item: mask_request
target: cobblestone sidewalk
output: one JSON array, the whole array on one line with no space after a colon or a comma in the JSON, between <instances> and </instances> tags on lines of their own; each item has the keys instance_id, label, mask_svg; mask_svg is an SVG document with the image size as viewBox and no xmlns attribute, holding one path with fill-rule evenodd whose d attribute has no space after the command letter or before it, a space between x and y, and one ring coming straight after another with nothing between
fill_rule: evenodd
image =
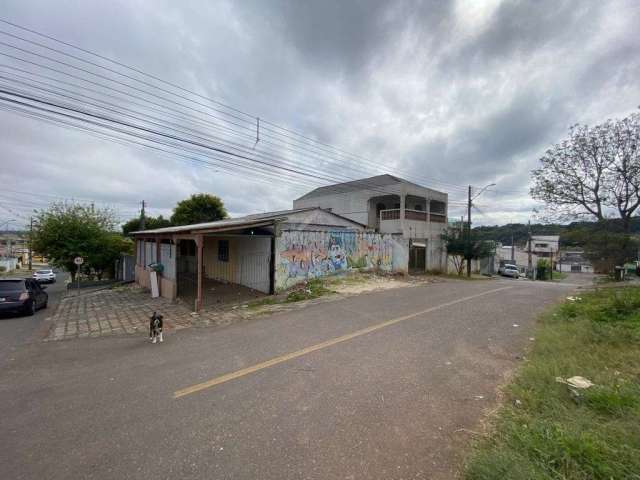
<instances>
[{"instance_id":1,"label":"cobblestone sidewalk","mask_svg":"<svg viewBox=\"0 0 640 480\"><path fill-rule=\"evenodd\" d=\"M194 316L189 308L182 304L172 302L163 298L151 298L149 293L135 287L123 287L125 288L103 290L78 296L72 294L62 299L54 314L49 320L53 322L45 341L51 341L78 338L84 338L131 334L148 335L149 318L155 310L162 314L165 332L195 326L225 325L245 318L241 312L235 309L226 311L218 310L207 311Z\"/></svg>"}]
</instances>

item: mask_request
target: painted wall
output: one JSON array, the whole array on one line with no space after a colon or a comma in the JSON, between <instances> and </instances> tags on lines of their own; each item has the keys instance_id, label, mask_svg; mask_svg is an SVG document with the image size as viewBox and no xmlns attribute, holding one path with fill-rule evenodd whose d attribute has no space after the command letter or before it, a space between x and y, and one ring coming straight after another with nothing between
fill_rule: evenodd
<instances>
[{"instance_id":1,"label":"painted wall","mask_svg":"<svg viewBox=\"0 0 640 480\"><path fill-rule=\"evenodd\" d=\"M220 281L240 284L268 294L269 287L270 238L253 236L246 237L205 237L203 259L206 277ZM229 240L229 261L218 261L218 246L220 240Z\"/></svg>"},{"instance_id":2,"label":"painted wall","mask_svg":"<svg viewBox=\"0 0 640 480\"><path fill-rule=\"evenodd\" d=\"M403 246L390 235L351 231L283 231L276 239L276 290L281 291L291 286L309 279L346 271L356 268L368 269L377 268L387 271L393 271L395 263L393 259L397 249L401 251Z\"/></svg>"}]
</instances>

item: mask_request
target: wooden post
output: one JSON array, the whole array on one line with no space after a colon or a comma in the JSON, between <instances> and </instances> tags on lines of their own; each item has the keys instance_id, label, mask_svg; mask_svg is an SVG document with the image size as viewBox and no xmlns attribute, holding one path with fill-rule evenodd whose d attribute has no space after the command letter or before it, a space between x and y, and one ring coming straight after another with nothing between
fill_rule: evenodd
<instances>
[{"instance_id":1,"label":"wooden post","mask_svg":"<svg viewBox=\"0 0 640 480\"><path fill-rule=\"evenodd\" d=\"M202 307L203 299L203 280L202 276L203 264L203 235L196 235L197 257L197 293L195 311L199 311Z\"/></svg>"},{"instance_id":2,"label":"wooden post","mask_svg":"<svg viewBox=\"0 0 640 480\"><path fill-rule=\"evenodd\" d=\"M161 262L161 239L160 237L156 237L155 242L156 240L156 264L162 263ZM160 296L162 295L161 286L161 280L162 274L158 272L157 274L158 282L158 291Z\"/></svg>"}]
</instances>

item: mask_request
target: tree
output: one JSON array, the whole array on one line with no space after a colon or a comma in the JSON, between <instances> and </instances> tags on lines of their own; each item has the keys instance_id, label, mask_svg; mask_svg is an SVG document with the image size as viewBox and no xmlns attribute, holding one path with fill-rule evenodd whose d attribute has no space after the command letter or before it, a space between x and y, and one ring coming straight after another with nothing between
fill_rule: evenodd
<instances>
[{"instance_id":1,"label":"tree","mask_svg":"<svg viewBox=\"0 0 640 480\"><path fill-rule=\"evenodd\" d=\"M451 257L458 275L462 275L464 265L474 259L484 258L495 254L495 246L494 242L482 240L478 239L476 234L472 230L470 242L466 236L468 231L462 232L456 228L449 228L441 237L445 244L447 251L447 255Z\"/></svg>"},{"instance_id":2,"label":"tree","mask_svg":"<svg viewBox=\"0 0 640 480\"><path fill-rule=\"evenodd\" d=\"M604 229L596 232L592 232L586 240L584 246L584 254L591 262L596 272L601 273L613 273L616 266L623 266L625 263L634 261L637 257L638 249L640 245L638 240L625 233L614 232Z\"/></svg>"},{"instance_id":3,"label":"tree","mask_svg":"<svg viewBox=\"0 0 640 480\"><path fill-rule=\"evenodd\" d=\"M532 171L533 185L530 192L532 197L545 203L549 213L562 219L580 216L591 217L601 222L606 219L608 212L614 212L622 221L624 231L628 233L632 217L640 205L640 113L633 113L629 117L619 120L609 120L598 126L575 125L570 128L568 138L550 148L540 160L541 167Z\"/></svg>"},{"instance_id":4,"label":"tree","mask_svg":"<svg viewBox=\"0 0 640 480\"><path fill-rule=\"evenodd\" d=\"M152 229L168 227L172 225L171 221L168 219L166 219L161 215L157 217L145 217L145 229L148 230ZM122 225L123 235L128 235L132 232L141 230L140 225L140 217L134 218Z\"/></svg>"},{"instance_id":5,"label":"tree","mask_svg":"<svg viewBox=\"0 0 640 480\"><path fill-rule=\"evenodd\" d=\"M85 258L86 268L93 268L101 275L115 260L120 252L129 248L113 237L118 235L114 233L115 224L111 211L107 210L95 209L91 206L65 203L54 203L49 208L38 213L35 220L35 226L32 237L32 245L34 250L47 257L52 265L62 268L70 272L73 280L77 271L77 267L72 260L78 256Z\"/></svg>"},{"instance_id":6,"label":"tree","mask_svg":"<svg viewBox=\"0 0 640 480\"><path fill-rule=\"evenodd\" d=\"M219 197L208 194L193 194L190 198L180 201L174 209L170 222L174 225L186 225L190 224L210 222L226 218L227 214L222 201Z\"/></svg>"}]
</instances>

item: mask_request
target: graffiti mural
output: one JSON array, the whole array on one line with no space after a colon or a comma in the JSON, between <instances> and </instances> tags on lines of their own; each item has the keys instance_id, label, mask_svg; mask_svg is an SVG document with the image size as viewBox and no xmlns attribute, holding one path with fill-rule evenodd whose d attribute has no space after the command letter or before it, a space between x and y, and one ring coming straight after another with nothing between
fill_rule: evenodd
<instances>
[{"instance_id":1,"label":"graffiti mural","mask_svg":"<svg viewBox=\"0 0 640 480\"><path fill-rule=\"evenodd\" d=\"M283 231L281 236L277 240L276 279L276 289L281 290L304 280L346 271L352 269L379 269L387 271L392 270L392 263L393 241L390 235L383 235L375 233L335 231Z\"/></svg>"}]
</instances>

